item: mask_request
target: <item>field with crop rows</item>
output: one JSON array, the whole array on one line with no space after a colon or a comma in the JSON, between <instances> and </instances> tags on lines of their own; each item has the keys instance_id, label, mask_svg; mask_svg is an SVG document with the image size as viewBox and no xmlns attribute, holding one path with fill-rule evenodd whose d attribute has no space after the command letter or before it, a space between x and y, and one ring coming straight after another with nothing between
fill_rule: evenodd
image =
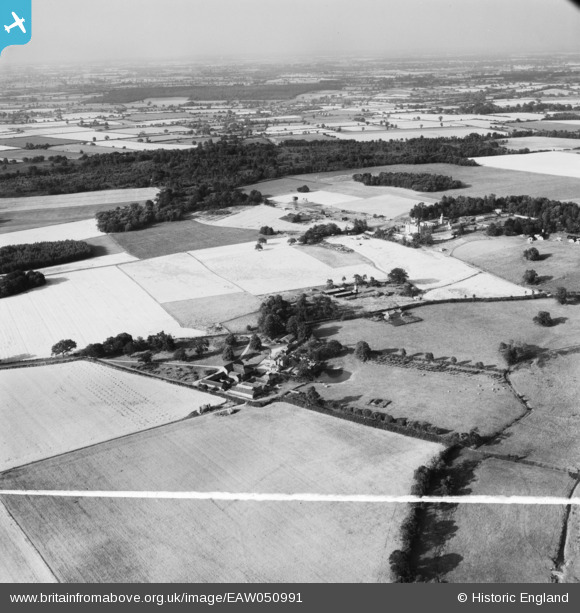
<instances>
[{"instance_id":1,"label":"field with crop rows","mask_svg":"<svg viewBox=\"0 0 580 613\"><path fill-rule=\"evenodd\" d=\"M494 156L472 158L480 165L497 168L568 177L580 178L580 156L571 152L549 151L551 152L545 152L516 155Z\"/></svg>"},{"instance_id":2,"label":"field with crop rows","mask_svg":"<svg viewBox=\"0 0 580 613\"><path fill-rule=\"evenodd\" d=\"M0 471L26 464L163 424L185 418L204 404L221 405L225 400L201 392L86 361L77 361L63 364L0 370L0 390L3 400L0 411L3 426L0 432Z\"/></svg>"},{"instance_id":3,"label":"field with crop rows","mask_svg":"<svg viewBox=\"0 0 580 613\"><path fill-rule=\"evenodd\" d=\"M221 502L217 501L27 498L7 497L3 500L61 582L137 581L238 582L385 582L390 580L388 557L399 544L399 525L407 513L406 505L351 503L259 502ZM165 491L221 491L254 493L407 494L410 489L414 470L440 452L441 446L333 418L285 404L276 404L263 408L247 408L227 417L209 415L141 433L19 469L0 477L0 488L22 488Z\"/></svg>"}]
</instances>

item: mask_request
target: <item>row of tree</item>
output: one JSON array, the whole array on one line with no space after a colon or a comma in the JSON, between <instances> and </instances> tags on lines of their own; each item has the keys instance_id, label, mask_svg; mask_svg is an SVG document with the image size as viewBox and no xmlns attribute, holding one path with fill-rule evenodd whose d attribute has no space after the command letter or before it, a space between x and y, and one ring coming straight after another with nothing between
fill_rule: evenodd
<instances>
[{"instance_id":1,"label":"row of tree","mask_svg":"<svg viewBox=\"0 0 580 613\"><path fill-rule=\"evenodd\" d=\"M420 203L412 208L410 212L411 217L418 219L432 219L443 215L451 219L488 213L498 209L511 215L521 215L529 219L515 219L511 221L507 220L503 230L512 228L515 234L521 234L516 230L530 225L530 232L537 228L549 233L559 231L580 232L580 208L575 202L564 202L543 197L534 197L526 195L498 197L492 194L484 197L458 196L443 196L439 202L432 205L427 205ZM522 233L529 233L526 228Z\"/></svg>"},{"instance_id":2,"label":"row of tree","mask_svg":"<svg viewBox=\"0 0 580 613\"><path fill-rule=\"evenodd\" d=\"M368 186L391 186L405 188L423 192L430 192L441 191L466 187L464 183L449 176L439 174L427 173L385 172L380 172L377 176L370 173L354 174L352 179Z\"/></svg>"},{"instance_id":3,"label":"row of tree","mask_svg":"<svg viewBox=\"0 0 580 613\"><path fill-rule=\"evenodd\" d=\"M141 337L134 338L130 333L121 333L113 337L109 337L102 343L95 343L87 345L84 349L80 351L80 355L97 358L111 357L121 355L131 355L135 353L149 350L157 352L164 351L174 351L176 347L175 338L171 335L162 331L154 335L150 335L145 339Z\"/></svg>"},{"instance_id":4,"label":"row of tree","mask_svg":"<svg viewBox=\"0 0 580 613\"><path fill-rule=\"evenodd\" d=\"M39 242L31 244L22 244L8 245L0 248L0 274L57 265L80 260L91 257L93 248L85 242L69 240L49 242Z\"/></svg>"}]
</instances>

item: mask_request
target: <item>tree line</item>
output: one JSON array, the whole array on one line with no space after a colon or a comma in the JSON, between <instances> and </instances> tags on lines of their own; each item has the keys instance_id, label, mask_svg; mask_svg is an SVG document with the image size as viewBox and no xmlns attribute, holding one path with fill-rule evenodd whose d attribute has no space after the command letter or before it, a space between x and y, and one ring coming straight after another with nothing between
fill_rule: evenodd
<instances>
[{"instance_id":1,"label":"tree line","mask_svg":"<svg viewBox=\"0 0 580 613\"><path fill-rule=\"evenodd\" d=\"M16 271L28 270L34 268L40 268L72 262L91 257L92 249L90 245L83 241L66 240L62 241L40 242L29 244L8 245L0 248L0 274L10 273Z\"/></svg>"},{"instance_id":2,"label":"tree line","mask_svg":"<svg viewBox=\"0 0 580 613\"><path fill-rule=\"evenodd\" d=\"M354 174L352 179L368 186L392 186L405 188L423 192L430 192L441 191L466 187L464 183L449 176L439 174L427 173L385 172L380 172L377 176L370 173Z\"/></svg>"},{"instance_id":3,"label":"tree line","mask_svg":"<svg viewBox=\"0 0 580 613\"><path fill-rule=\"evenodd\" d=\"M511 215L521 215L532 219L521 219L507 220L504 226L505 230L511 228L515 234L544 231L550 233L558 231L580 232L580 208L575 202L564 202L543 197L534 197L526 195L499 197L492 194L484 197L458 196L443 196L439 202L431 205L420 203L412 208L410 212L411 217L418 219L432 219L443 215L451 219L456 219L460 217L486 214L498 209Z\"/></svg>"}]
</instances>

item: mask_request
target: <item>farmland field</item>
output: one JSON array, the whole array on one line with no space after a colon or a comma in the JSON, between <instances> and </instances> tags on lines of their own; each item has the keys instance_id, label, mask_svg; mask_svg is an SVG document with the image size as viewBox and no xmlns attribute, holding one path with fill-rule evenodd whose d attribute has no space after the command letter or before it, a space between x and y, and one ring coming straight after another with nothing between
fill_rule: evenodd
<instances>
[{"instance_id":1,"label":"farmland field","mask_svg":"<svg viewBox=\"0 0 580 613\"><path fill-rule=\"evenodd\" d=\"M474 167L439 163L415 165L402 164L354 169L350 171L335 171L292 176L291 179L305 182L310 181L325 185L322 189L330 192L334 184L338 190L346 193L354 193L346 190L348 185L342 185L348 181L352 181L352 174L367 172L375 174L382 171L389 172L408 172L412 173L423 172L447 175L465 183L469 187L438 192L419 193L418 197L428 202L432 202L444 195L461 196L459 195L482 196L492 193L501 196L529 194L563 200L577 198L580 188L580 179L571 177L560 177L555 182L553 176L542 174L482 166ZM267 194L269 182L264 182L256 189L261 189ZM359 188L372 189L358 183ZM358 191L355 195L361 195Z\"/></svg>"},{"instance_id":2,"label":"farmland field","mask_svg":"<svg viewBox=\"0 0 580 613\"><path fill-rule=\"evenodd\" d=\"M447 581L453 583L551 583L565 515L565 506L519 505L478 505L466 504L457 506L451 517L451 522L449 539L429 561L429 565ZM467 487L472 495L493 495L568 496L573 483L568 475L551 470L492 459L487 459L475 469L475 480Z\"/></svg>"},{"instance_id":3,"label":"farmland field","mask_svg":"<svg viewBox=\"0 0 580 613\"><path fill-rule=\"evenodd\" d=\"M387 273L397 267L403 268L409 274L409 280L422 290L427 290L457 282L472 276L480 271L472 267L434 250L408 248L397 243L376 239L345 236L338 236L327 239L332 244L341 244L353 249L358 253L372 262L379 269Z\"/></svg>"},{"instance_id":4,"label":"farmland field","mask_svg":"<svg viewBox=\"0 0 580 613\"><path fill-rule=\"evenodd\" d=\"M344 276L350 279L356 274L385 278L383 273L369 264L356 265L332 268L297 248L288 245L285 239L270 239L262 251L256 251L252 243L196 251L190 253L215 274L234 283L243 290L255 295L289 291L308 287L325 285L327 278L340 278Z\"/></svg>"},{"instance_id":5,"label":"farmland field","mask_svg":"<svg viewBox=\"0 0 580 613\"><path fill-rule=\"evenodd\" d=\"M522 296L531 294L531 289L520 286L488 273L480 272L468 278L446 286L428 291L424 296L424 300L437 300L453 298L469 298L475 295L482 298L489 297Z\"/></svg>"},{"instance_id":6,"label":"farmland field","mask_svg":"<svg viewBox=\"0 0 580 613\"><path fill-rule=\"evenodd\" d=\"M115 266L135 261L137 259L125 252L117 253L90 258L75 262L38 269L47 277L55 275L90 269L99 268L110 266Z\"/></svg>"},{"instance_id":7,"label":"farmland field","mask_svg":"<svg viewBox=\"0 0 580 613\"><path fill-rule=\"evenodd\" d=\"M163 309L160 305L132 280L115 266L60 274L49 277L47 285L38 289L0 300L0 320L10 323L0 330L0 359L22 359L35 356L43 357L50 355L51 348L58 340L71 338L81 348L90 343L101 342L108 337L123 332L145 337L163 330L178 337L192 337L201 335L199 331L180 327Z\"/></svg>"},{"instance_id":8,"label":"farmland field","mask_svg":"<svg viewBox=\"0 0 580 613\"><path fill-rule=\"evenodd\" d=\"M216 296L163 303L163 308L184 327L202 329L217 323L221 323L244 316L248 314L257 312L260 306L260 300L246 292L229 293L224 296ZM246 331L244 326L242 330Z\"/></svg>"},{"instance_id":9,"label":"farmland field","mask_svg":"<svg viewBox=\"0 0 580 613\"><path fill-rule=\"evenodd\" d=\"M4 400L0 410L3 426L0 436L0 472L12 468L163 424L185 418L203 404L221 405L225 400L198 391L166 383L162 381L117 370L99 363L77 361L54 365L0 370L0 390Z\"/></svg>"},{"instance_id":10,"label":"farmland field","mask_svg":"<svg viewBox=\"0 0 580 613\"><path fill-rule=\"evenodd\" d=\"M0 549L3 553L0 557L0 583L53 583L57 582L51 571L25 535L9 514L0 501Z\"/></svg>"},{"instance_id":11,"label":"farmland field","mask_svg":"<svg viewBox=\"0 0 580 613\"><path fill-rule=\"evenodd\" d=\"M47 136L32 134L30 135L21 135L14 137L2 137L0 134L0 144L12 147L25 149L26 144L55 146L70 143L70 139L65 139L52 136ZM28 150L28 156L33 157L38 155L42 155L46 158L50 157L50 153L43 151Z\"/></svg>"},{"instance_id":12,"label":"farmland field","mask_svg":"<svg viewBox=\"0 0 580 613\"><path fill-rule=\"evenodd\" d=\"M580 342L580 321L573 315L580 307L558 305L553 299L537 299L528 301L463 303L426 306L411 310L412 314L420 317L423 321L403 326L392 326L386 323L362 319L324 324L317 327L318 335L339 340L352 346L359 340L366 340L374 350L405 348L408 354L432 352L436 358L455 356L460 362L465 360L480 361L487 365L504 365L497 349L500 343L511 339L522 340L542 348L559 350ZM541 310L548 310L554 319L566 318L566 322L552 327L543 327L533 323L533 317Z\"/></svg>"},{"instance_id":13,"label":"farmland field","mask_svg":"<svg viewBox=\"0 0 580 613\"><path fill-rule=\"evenodd\" d=\"M92 219L87 220L32 229L7 233L0 236L0 246L19 244L31 244L36 242L49 241L74 240L82 240L94 237L105 235L97 229L96 220Z\"/></svg>"},{"instance_id":14,"label":"farmland field","mask_svg":"<svg viewBox=\"0 0 580 613\"><path fill-rule=\"evenodd\" d=\"M580 156L575 153L552 151L550 152L532 153L528 154L482 157L472 158L480 165L497 168L567 177L580 178Z\"/></svg>"},{"instance_id":15,"label":"farmland field","mask_svg":"<svg viewBox=\"0 0 580 613\"><path fill-rule=\"evenodd\" d=\"M502 440L492 447L493 451L504 454L512 454L570 470L576 470L580 462L580 449L578 445L578 408L580 404L580 357L577 344L546 354L531 365L518 368L511 376L514 387L527 398L534 410L524 419L507 430Z\"/></svg>"},{"instance_id":16,"label":"farmland field","mask_svg":"<svg viewBox=\"0 0 580 613\"><path fill-rule=\"evenodd\" d=\"M386 141L411 139L416 138L422 138L457 137L461 138L474 133L484 135L489 133L491 129L466 126L467 127L445 127L417 129L375 131L375 130L360 132L344 132L336 133L335 136L342 140L347 140L351 139L359 141L386 140ZM500 129L493 131L501 133Z\"/></svg>"},{"instance_id":17,"label":"farmland field","mask_svg":"<svg viewBox=\"0 0 580 613\"><path fill-rule=\"evenodd\" d=\"M552 149L555 150L572 149L580 147L580 139L575 139L548 137L541 137L520 137L508 139L505 147L509 149L517 149L527 148L533 151Z\"/></svg>"},{"instance_id":18,"label":"farmland field","mask_svg":"<svg viewBox=\"0 0 580 613\"><path fill-rule=\"evenodd\" d=\"M3 501L61 582L175 582L387 582L390 577L388 555L399 546L399 526L407 511L406 505L351 503L221 502L217 501L29 498L4 496ZM414 470L439 452L442 446L339 420L284 404L276 404L263 408L246 408L229 417L207 416L151 430L18 469L0 477L0 488L172 491L221 491L269 493L408 494Z\"/></svg>"},{"instance_id":19,"label":"farmland field","mask_svg":"<svg viewBox=\"0 0 580 613\"><path fill-rule=\"evenodd\" d=\"M469 241L454 248L452 252L453 257L457 258L515 283L521 283L524 272L529 269L535 269L542 280L538 288L554 291L557 287L562 286L572 289L577 287L580 283L580 249L577 245L566 242L547 241L535 242L532 246L520 237L495 237L473 241ZM531 246L537 248L543 259L536 261L528 261L523 256L523 252Z\"/></svg>"},{"instance_id":20,"label":"farmland field","mask_svg":"<svg viewBox=\"0 0 580 613\"><path fill-rule=\"evenodd\" d=\"M158 192L158 188L139 188L133 189L106 190L48 196L38 196L19 198L0 198L0 211L23 211L41 209L56 209L72 207L102 205L106 204L117 205L133 202L143 202L149 199L153 200Z\"/></svg>"},{"instance_id":21,"label":"farmland field","mask_svg":"<svg viewBox=\"0 0 580 613\"><path fill-rule=\"evenodd\" d=\"M121 266L121 270L131 278L159 303L173 302L192 299L226 295L239 292L239 288L232 282L227 281L212 272L195 258L187 253L182 253L150 259Z\"/></svg>"},{"instance_id":22,"label":"farmland field","mask_svg":"<svg viewBox=\"0 0 580 613\"><path fill-rule=\"evenodd\" d=\"M200 219L201 222L218 227L243 228L254 230L258 230L264 226L268 226L272 227L274 231L284 232L288 231L303 232L313 224L293 223L279 219L289 213L283 209L264 205L259 205L246 208L238 212L232 207L232 214L214 221Z\"/></svg>"},{"instance_id":23,"label":"farmland field","mask_svg":"<svg viewBox=\"0 0 580 613\"><path fill-rule=\"evenodd\" d=\"M192 220L185 220L177 222L164 222L142 230L112 235L122 248L131 254L141 259L157 257L187 251L243 243L257 239L259 235L258 231L245 229L213 227L207 224L202 224Z\"/></svg>"},{"instance_id":24,"label":"farmland field","mask_svg":"<svg viewBox=\"0 0 580 613\"><path fill-rule=\"evenodd\" d=\"M333 192L329 192L322 190L305 193L296 193L286 194L274 197L273 200L278 203L285 204L293 204L295 196L299 198L297 204L307 203L312 204L317 204L327 206L340 206L343 202L348 202L358 199L351 196L346 195Z\"/></svg>"},{"instance_id":25,"label":"farmland field","mask_svg":"<svg viewBox=\"0 0 580 613\"><path fill-rule=\"evenodd\" d=\"M352 406L388 413L396 418L400 417L427 422L450 431L467 432L477 427L482 435L489 435L495 433L523 414L524 410L507 386L485 375L457 376L439 372L419 371L369 362L362 363L352 355L330 360L330 365L342 370L341 382L334 383L330 376L313 385L324 399L341 401ZM372 399L391 400L387 408L377 408L368 404Z\"/></svg>"}]
</instances>

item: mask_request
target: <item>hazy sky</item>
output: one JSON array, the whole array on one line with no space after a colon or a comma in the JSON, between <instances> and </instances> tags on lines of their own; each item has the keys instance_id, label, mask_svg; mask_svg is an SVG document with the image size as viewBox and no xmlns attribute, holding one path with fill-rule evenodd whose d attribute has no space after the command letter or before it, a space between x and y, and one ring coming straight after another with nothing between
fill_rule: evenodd
<instances>
[{"instance_id":1,"label":"hazy sky","mask_svg":"<svg viewBox=\"0 0 580 613\"><path fill-rule=\"evenodd\" d=\"M7 48L2 54L0 63L29 63L166 58L191 58L212 56L259 55L265 57L360 53L397 55L495 52L508 53L556 51L580 51L580 10L569 0L33 0L33 36L28 46Z\"/></svg>"}]
</instances>

